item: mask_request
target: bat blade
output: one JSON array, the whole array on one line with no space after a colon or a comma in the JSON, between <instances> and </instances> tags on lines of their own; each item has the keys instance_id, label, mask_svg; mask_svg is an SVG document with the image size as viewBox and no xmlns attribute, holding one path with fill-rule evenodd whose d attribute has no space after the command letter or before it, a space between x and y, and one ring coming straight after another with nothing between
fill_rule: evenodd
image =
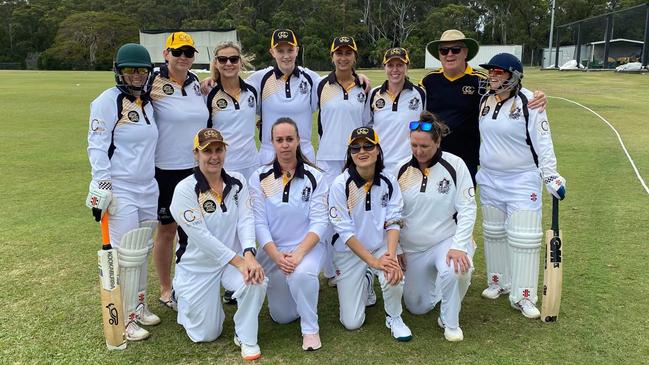
<instances>
[{"instance_id":1,"label":"bat blade","mask_svg":"<svg viewBox=\"0 0 649 365\"><path fill-rule=\"evenodd\" d=\"M546 252L541 315L541 321L548 323L557 321L559 313L562 293L562 283L563 279L562 270L563 265L562 260L563 246L562 233L559 228L558 217L558 199L553 198L552 229L546 232Z\"/></svg>"},{"instance_id":2,"label":"bat blade","mask_svg":"<svg viewBox=\"0 0 649 365\"><path fill-rule=\"evenodd\" d=\"M121 295L121 291L118 278L119 272L117 250L111 247L108 232L108 214L106 214L102 220L102 236L103 244L102 249L98 251L98 258L101 300L103 330L108 350L122 350L126 348L125 325L123 317L123 309Z\"/></svg>"}]
</instances>

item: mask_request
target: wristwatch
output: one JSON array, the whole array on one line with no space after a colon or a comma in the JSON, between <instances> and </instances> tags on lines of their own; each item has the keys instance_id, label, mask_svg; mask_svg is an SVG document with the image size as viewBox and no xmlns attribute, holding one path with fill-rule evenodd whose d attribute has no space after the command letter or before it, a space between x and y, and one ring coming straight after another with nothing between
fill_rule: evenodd
<instances>
[{"instance_id":1,"label":"wristwatch","mask_svg":"<svg viewBox=\"0 0 649 365\"><path fill-rule=\"evenodd\" d=\"M251 252L254 257L256 257L257 249L253 247L249 247L243 250L243 256L245 256L246 252Z\"/></svg>"}]
</instances>

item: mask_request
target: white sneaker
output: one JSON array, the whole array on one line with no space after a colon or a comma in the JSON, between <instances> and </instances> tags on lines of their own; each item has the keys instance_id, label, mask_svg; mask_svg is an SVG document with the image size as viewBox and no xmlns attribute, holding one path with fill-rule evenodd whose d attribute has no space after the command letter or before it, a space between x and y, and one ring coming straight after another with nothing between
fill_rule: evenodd
<instances>
[{"instance_id":1,"label":"white sneaker","mask_svg":"<svg viewBox=\"0 0 649 365\"><path fill-rule=\"evenodd\" d=\"M161 320L158 316L150 311L147 305L143 305L141 310L138 316L138 320L137 320L139 324L147 326L151 326L159 324Z\"/></svg>"},{"instance_id":2,"label":"white sneaker","mask_svg":"<svg viewBox=\"0 0 649 365\"><path fill-rule=\"evenodd\" d=\"M410 330L407 326L402 320L401 316L395 317L386 316L386 327L390 329L393 337L398 341L404 342L412 340L412 334Z\"/></svg>"},{"instance_id":3,"label":"white sneaker","mask_svg":"<svg viewBox=\"0 0 649 365\"><path fill-rule=\"evenodd\" d=\"M250 361L259 359L261 356L261 352L260 348L257 344L251 345L246 344L241 342L235 333L234 341L235 345L241 348L241 355L244 360Z\"/></svg>"},{"instance_id":4,"label":"white sneaker","mask_svg":"<svg viewBox=\"0 0 649 365\"><path fill-rule=\"evenodd\" d=\"M367 270L365 274L366 278L368 282L368 293L366 301L366 307L370 307L375 305L377 300L376 294L374 290L373 284L374 280L374 275L371 270Z\"/></svg>"},{"instance_id":5,"label":"white sneaker","mask_svg":"<svg viewBox=\"0 0 649 365\"><path fill-rule=\"evenodd\" d=\"M489 287L484 290L483 291L481 295L485 298L490 299L496 299L501 295L509 293L509 290L501 288L500 286L494 284L490 284Z\"/></svg>"},{"instance_id":6,"label":"white sneaker","mask_svg":"<svg viewBox=\"0 0 649 365\"><path fill-rule=\"evenodd\" d=\"M140 327L135 321L132 321L127 324L126 329L126 337L128 341L138 341L146 339L151 335L147 330Z\"/></svg>"},{"instance_id":7,"label":"white sneaker","mask_svg":"<svg viewBox=\"0 0 649 365\"><path fill-rule=\"evenodd\" d=\"M534 303L533 303L528 299L523 299L518 302L512 305L512 307L521 311L524 316L531 319L535 319L540 318L540 312L537 308Z\"/></svg>"},{"instance_id":8,"label":"white sneaker","mask_svg":"<svg viewBox=\"0 0 649 365\"><path fill-rule=\"evenodd\" d=\"M463 332L460 327L455 328L457 329L452 329L448 327L447 328L439 316L437 322L439 326L439 327L444 329L444 336L447 341L454 342L463 341Z\"/></svg>"},{"instance_id":9,"label":"white sneaker","mask_svg":"<svg viewBox=\"0 0 649 365\"><path fill-rule=\"evenodd\" d=\"M334 277L327 278L327 284L328 286L333 288L337 287L337 281L336 276L332 276Z\"/></svg>"}]
</instances>

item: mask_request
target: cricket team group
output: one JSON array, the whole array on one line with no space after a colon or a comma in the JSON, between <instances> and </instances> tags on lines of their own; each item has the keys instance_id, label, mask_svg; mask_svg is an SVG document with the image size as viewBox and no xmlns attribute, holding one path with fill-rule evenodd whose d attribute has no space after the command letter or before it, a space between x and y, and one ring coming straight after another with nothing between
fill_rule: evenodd
<instances>
[{"instance_id":1,"label":"cricket team group","mask_svg":"<svg viewBox=\"0 0 649 365\"><path fill-rule=\"evenodd\" d=\"M397 341L409 341L413 335L402 317L403 305L411 314L425 314L441 302L437 323L448 341L463 341L458 315L474 269L476 205L475 192L479 186L487 280L482 296L493 300L508 293L510 306L529 318L539 318L537 307L543 185L558 200L566 197L565 179L559 175L545 108L545 95L522 88L523 66L512 54L497 54L477 72L468 63L478 52L478 42L450 29L426 47L443 66L427 74L417 86L408 79L409 55L405 48L388 48L383 59L386 81L372 88L367 76L354 72L359 50L353 37L341 36L332 40L330 54L334 70L325 77L295 64L299 49L297 35L291 29L277 29L271 35L269 51L276 63L243 79L240 72L248 60L236 42L216 44L208 78L201 82L191 70L197 49L189 33L175 32L167 38L163 53L165 64L154 69L148 50L137 44L125 44L116 52L114 68L116 85L92 101L89 121L88 152L92 173L87 203L97 221L108 213L111 245L118 249L127 339L134 342L150 336L145 328L161 321L147 306L147 257L152 254L160 284L160 305L178 311L177 320L193 342L213 341L221 335L224 319L220 287L225 288L224 302L236 304L234 341L245 360L259 359L258 318L265 300L273 321L282 325L299 319L304 351L319 350L318 300L321 273L338 294L340 323L349 331L362 327L366 309L376 304L375 279L383 300L386 328ZM311 143L313 113L317 113L318 150ZM254 141L258 129L260 148Z\"/></svg>"}]
</instances>

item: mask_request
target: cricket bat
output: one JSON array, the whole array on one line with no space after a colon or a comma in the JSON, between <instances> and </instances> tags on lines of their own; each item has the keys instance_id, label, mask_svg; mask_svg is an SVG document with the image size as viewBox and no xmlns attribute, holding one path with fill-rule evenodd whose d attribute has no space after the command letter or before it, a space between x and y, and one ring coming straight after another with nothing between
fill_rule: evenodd
<instances>
[{"instance_id":1,"label":"cricket bat","mask_svg":"<svg viewBox=\"0 0 649 365\"><path fill-rule=\"evenodd\" d=\"M110 243L108 220L109 220L107 212L101 220L102 240L103 244L101 250L98 251L98 259L100 286L103 327L107 348L110 350L124 350L127 346L121 294L119 282L119 271L117 254L117 250L113 248Z\"/></svg>"},{"instance_id":2,"label":"cricket bat","mask_svg":"<svg viewBox=\"0 0 649 365\"><path fill-rule=\"evenodd\" d=\"M557 320L560 308L562 288L562 235L559 226L559 200L553 196L552 207L552 222L551 229L546 232L546 253L541 314L541 320L546 323L554 322Z\"/></svg>"}]
</instances>

